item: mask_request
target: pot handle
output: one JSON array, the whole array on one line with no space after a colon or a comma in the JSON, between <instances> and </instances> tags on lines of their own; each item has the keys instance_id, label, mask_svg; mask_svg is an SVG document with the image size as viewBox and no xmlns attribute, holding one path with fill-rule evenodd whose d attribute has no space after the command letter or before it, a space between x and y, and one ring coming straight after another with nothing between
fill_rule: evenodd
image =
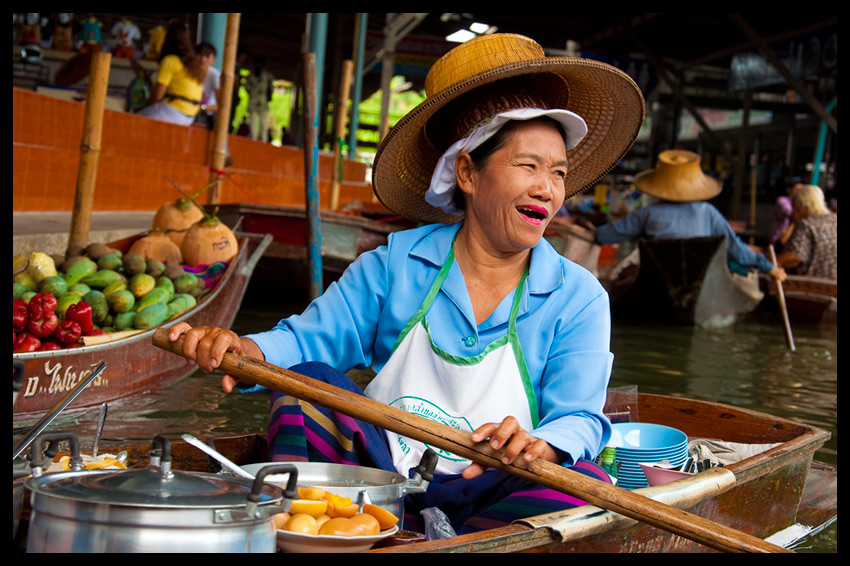
<instances>
[{"instance_id":1,"label":"pot handle","mask_svg":"<svg viewBox=\"0 0 850 566\"><path fill-rule=\"evenodd\" d=\"M70 461L71 469L75 471L81 470L83 466L83 460L81 455L79 439L72 432L58 431L53 431L39 435L35 440L33 447L30 453L31 465L35 477L40 476L45 465L58 453L58 449L61 442L67 440L70 445Z\"/></svg>"},{"instance_id":2,"label":"pot handle","mask_svg":"<svg viewBox=\"0 0 850 566\"><path fill-rule=\"evenodd\" d=\"M438 460L438 456L434 450L429 448L424 452L419 464L419 465L414 468L414 472L418 473L424 481L429 482L433 481L433 476Z\"/></svg>"},{"instance_id":3,"label":"pot handle","mask_svg":"<svg viewBox=\"0 0 850 566\"><path fill-rule=\"evenodd\" d=\"M150 460L150 465L160 468L160 473L167 477L170 472L171 460L172 460L170 444L168 440L162 436L158 435L154 437L149 454Z\"/></svg>"},{"instance_id":4,"label":"pot handle","mask_svg":"<svg viewBox=\"0 0 850 566\"><path fill-rule=\"evenodd\" d=\"M254 503L260 503L261 499L260 494L266 476L272 474L277 474L288 473L289 475L286 486L283 493L284 497L291 500L298 498L297 481L298 472L296 467L291 464L268 465L260 469L257 474L253 483L251 492L248 496L248 501Z\"/></svg>"}]
</instances>

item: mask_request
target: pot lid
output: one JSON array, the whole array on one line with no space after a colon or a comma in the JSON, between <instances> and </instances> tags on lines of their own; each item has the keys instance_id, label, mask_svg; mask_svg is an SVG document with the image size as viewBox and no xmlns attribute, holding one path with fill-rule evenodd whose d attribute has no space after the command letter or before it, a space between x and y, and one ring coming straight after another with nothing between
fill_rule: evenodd
<instances>
[{"instance_id":1,"label":"pot lid","mask_svg":"<svg viewBox=\"0 0 850 566\"><path fill-rule=\"evenodd\" d=\"M151 467L139 470L62 472L48 474L27 480L27 487L34 492L49 496L72 500L117 505L159 507L189 509L212 508L219 509L245 506L253 484L252 480L208 474L173 471L163 474L159 468ZM282 488L264 483L260 492L260 506L280 501L283 497Z\"/></svg>"}]
</instances>

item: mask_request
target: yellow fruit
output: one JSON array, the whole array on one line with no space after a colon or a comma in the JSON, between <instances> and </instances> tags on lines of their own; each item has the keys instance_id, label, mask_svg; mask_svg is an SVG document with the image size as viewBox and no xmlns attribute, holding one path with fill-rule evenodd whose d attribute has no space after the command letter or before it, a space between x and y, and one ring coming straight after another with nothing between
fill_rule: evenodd
<instances>
[{"instance_id":1,"label":"yellow fruit","mask_svg":"<svg viewBox=\"0 0 850 566\"><path fill-rule=\"evenodd\" d=\"M326 521L330 520L330 517L326 514L322 514L316 519L317 523L320 528Z\"/></svg>"},{"instance_id":2,"label":"yellow fruit","mask_svg":"<svg viewBox=\"0 0 850 566\"><path fill-rule=\"evenodd\" d=\"M285 530L296 533L314 535L318 534L319 529L315 518L309 514L303 513L298 513L291 516L285 527Z\"/></svg>"},{"instance_id":3,"label":"yellow fruit","mask_svg":"<svg viewBox=\"0 0 850 566\"><path fill-rule=\"evenodd\" d=\"M359 511L359 506L348 497L344 497L331 493L327 493L325 498L328 504L326 513L332 518L342 517L349 518Z\"/></svg>"},{"instance_id":4,"label":"yellow fruit","mask_svg":"<svg viewBox=\"0 0 850 566\"><path fill-rule=\"evenodd\" d=\"M364 532L364 527L359 523L350 518L340 517L330 519L323 524L319 530L319 535L340 536L363 536Z\"/></svg>"},{"instance_id":5,"label":"yellow fruit","mask_svg":"<svg viewBox=\"0 0 850 566\"><path fill-rule=\"evenodd\" d=\"M315 518L327 512L328 506L328 502L324 500L296 499L291 502L291 504L289 512L293 515L300 514L308 514Z\"/></svg>"},{"instance_id":6,"label":"yellow fruit","mask_svg":"<svg viewBox=\"0 0 850 566\"><path fill-rule=\"evenodd\" d=\"M298 489L299 499L316 500L321 500L325 498L326 493L324 489L313 487L299 487Z\"/></svg>"},{"instance_id":7,"label":"yellow fruit","mask_svg":"<svg viewBox=\"0 0 850 566\"><path fill-rule=\"evenodd\" d=\"M381 528L377 519L372 515L364 513L357 513L350 518L352 520L360 524L364 529L364 535L369 536L379 535Z\"/></svg>"},{"instance_id":8,"label":"yellow fruit","mask_svg":"<svg viewBox=\"0 0 850 566\"><path fill-rule=\"evenodd\" d=\"M393 527L398 522L398 518L392 513L383 508L373 504L364 504L363 508L363 512L374 516L378 521L382 531Z\"/></svg>"},{"instance_id":9,"label":"yellow fruit","mask_svg":"<svg viewBox=\"0 0 850 566\"><path fill-rule=\"evenodd\" d=\"M291 518L291 514L287 512L279 513L274 515L273 519L276 529L281 530L285 529L286 525Z\"/></svg>"}]
</instances>

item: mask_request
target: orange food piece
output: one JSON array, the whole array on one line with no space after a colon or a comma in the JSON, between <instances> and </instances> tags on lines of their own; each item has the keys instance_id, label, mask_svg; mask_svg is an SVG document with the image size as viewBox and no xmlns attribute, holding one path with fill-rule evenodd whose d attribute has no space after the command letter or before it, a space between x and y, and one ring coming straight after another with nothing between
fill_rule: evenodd
<instances>
[{"instance_id":1,"label":"orange food piece","mask_svg":"<svg viewBox=\"0 0 850 566\"><path fill-rule=\"evenodd\" d=\"M369 536L379 535L381 528L380 524L374 516L367 513L357 513L351 517L352 520L362 525L364 529L364 535Z\"/></svg>"},{"instance_id":2,"label":"orange food piece","mask_svg":"<svg viewBox=\"0 0 850 566\"><path fill-rule=\"evenodd\" d=\"M284 530L296 533L315 535L319 533L319 528L315 518L307 513L302 513L292 515L286 525Z\"/></svg>"},{"instance_id":3,"label":"orange food piece","mask_svg":"<svg viewBox=\"0 0 850 566\"><path fill-rule=\"evenodd\" d=\"M316 520L319 527L323 526L321 525L325 522L331 519L330 518L327 514L323 514L316 518Z\"/></svg>"},{"instance_id":4,"label":"orange food piece","mask_svg":"<svg viewBox=\"0 0 850 566\"><path fill-rule=\"evenodd\" d=\"M342 517L336 517L328 520L319 528L319 535L342 536L364 536L364 526L350 518Z\"/></svg>"},{"instance_id":5,"label":"orange food piece","mask_svg":"<svg viewBox=\"0 0 850 566\"><path fill-rule=\"evenodd\" d=\"M315 518L327 512L329 505L327 500L296 499L291 502L289 511L291 515L302 514L308 514Z\"/></svg>"},{"instance_id":6,"label":"orange food piece","mask_svg":"<svg viewBox=\"0 0 850 566\"><path fill-rule=\"evenodd\" d=\"M353 502L350 497L344 497L331 493L327 493L325 500L327 501L328 505L326 512L331 518L343 517L344 518L349 518L358 512L359 508L358 504Z\"/></svg>"},{"instance_id":7,"label":"orange food piece","mask_svg":"<svg viewBox=\"0 0 850 566\"><path fill-rule=\"evenodd\" d=\"M364 504L363 508L363 512L373 516L378 520L382 531L393 527L400 520L392 513L383 508L373 504Z\"/></svg>"},{"instance_id":8,"label":"orange food piece","mask_svg":"<svg viewBox=\"0 0 850 566\"><path fill-rule=\"evenodd\" d=\"M287 512L279 513L274 515L273 519L276 529L280 530L284 530L286 525L291 517L291 514Z\"/></svg>"},{"instance_id":9,"label":"orange food piece","mask_svg":"<svg viewBox=\"0 0 850 566\"><path fill-rule=\"evenodd\" d=\"M325 490L320 488L314 487L299 487L298 489L299 499L316 500L321 500L325 498L326 492Z\"/></svg>"}]
</instances>

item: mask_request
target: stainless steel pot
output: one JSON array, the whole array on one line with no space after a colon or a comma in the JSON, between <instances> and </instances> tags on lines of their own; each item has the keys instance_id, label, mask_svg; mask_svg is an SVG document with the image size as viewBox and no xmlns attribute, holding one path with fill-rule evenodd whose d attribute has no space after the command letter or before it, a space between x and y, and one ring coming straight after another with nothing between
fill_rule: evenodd
<instances>
[{"instance_id":1,"label":"stainless steel pot","mask_svg":"<svg viewBox=\"0 0 850 566\"><path fill-rule=\"evenodd\" d=\"M409 479L395 472L366 467L341 464L302 462L290 462L297 470L297 482L299 487L318 487L344 497L349 497L358 504L370 503L381 507L389 511L399 518L399 529L403 528L404 496L410 493L424 493L433 477L438 457L433 450L427 449L415 470L414 476ZM271 463L259 463L241 466L245 471L255 474ZM266 476L266 481L273 483L284 481L284 477L271 474Z\"/></svg>"},{"instance_id":2,"label":"stainless steel pot","mask_svg":"<svg viewBox=\"0 0 850 566\"><path fill-rule=\"evenodd\" d=\"M42 474L42 460L36 456L32 462L33 474L25 483L31 493L31 515L27 543L27 552L276 552L276 536L273 515L289 510L291 500L297 497L297 469L290 464L275 464L258 470L255 481L220 475L172 471L169 442L157 436L152 443L150 466L139 470L102 470L76 471ZM287 476L284 488L264 482L269 473L281 478ZM41 453L39 445L34 454Z\"/></svg>"}]
</instances>

